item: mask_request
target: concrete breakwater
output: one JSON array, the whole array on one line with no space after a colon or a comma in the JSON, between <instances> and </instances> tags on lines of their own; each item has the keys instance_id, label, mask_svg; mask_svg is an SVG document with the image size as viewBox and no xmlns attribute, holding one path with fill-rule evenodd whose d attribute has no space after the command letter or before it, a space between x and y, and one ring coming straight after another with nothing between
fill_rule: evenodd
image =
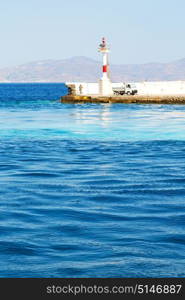
<instances>
[{"instance_id":1,"label":"concrete breakwater","mask_svg":"<svg viewBox=\"0 0 185 300\"><path fill-rule=\"evenodd\" d=\"M96 96L90 95L68 95L61 97L61 102L64 103L126 103L157 104L185 104L185 95L135 95L131 96L133 95L111 96L102 96L94 95Z\"/></svg>"}]
</instances>

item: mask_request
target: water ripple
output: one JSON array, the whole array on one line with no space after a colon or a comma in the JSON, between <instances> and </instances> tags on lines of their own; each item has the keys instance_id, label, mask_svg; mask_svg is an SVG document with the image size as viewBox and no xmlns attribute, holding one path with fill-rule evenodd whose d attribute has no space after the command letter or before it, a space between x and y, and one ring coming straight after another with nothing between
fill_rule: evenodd
<instances>
[{"instance_id":1,"label":"water ripple","mask_svg":"<svg viewBox=\"0 0 185 300\"><path fill-rule=\"evenodd\" d=\"M185 146L184 123L185 108L181 106L133 105L61 105L57 100L64 91L64 85L42 85L0 85L0 126L0 244L0 277L184 277L185 249L184 231L185 227L185 187Z\"/></svg>"}]
</instances>

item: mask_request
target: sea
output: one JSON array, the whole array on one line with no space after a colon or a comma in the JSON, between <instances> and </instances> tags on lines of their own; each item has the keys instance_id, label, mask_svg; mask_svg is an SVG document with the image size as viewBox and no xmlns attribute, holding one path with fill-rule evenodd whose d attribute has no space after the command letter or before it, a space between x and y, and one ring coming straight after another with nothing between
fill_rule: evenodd
<instances>
[{"instance_id":1,"label":"sea","mask_svg":"<svg viewBox=\"0 0 185 300\"><path fill-rule=\"evenodd\" d=\"M67 93L66 85L60 83L0 84L0 277L7 278L13 277L26 278L74 278L91 277L102 278L181 277L185 277L185 105L115 104L62 104L59 98Z\"/></svg>"}]
</instances>

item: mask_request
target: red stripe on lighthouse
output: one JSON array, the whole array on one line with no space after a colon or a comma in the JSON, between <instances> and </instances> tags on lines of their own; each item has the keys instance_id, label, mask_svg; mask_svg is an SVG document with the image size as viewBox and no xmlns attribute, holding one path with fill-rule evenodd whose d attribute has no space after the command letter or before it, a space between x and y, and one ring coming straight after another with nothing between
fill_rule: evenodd
<instances>
[{"instance_id":1,"label":"red stripe on lighthouse","mask_svg":"<svg viewBox=\"0 0 185 300\"><path fill-rule=\"evenodd\" d=\"M106 73L107 71L107 65L104 65L103 68L103 72Z\"/></svg>"}]
</instances>

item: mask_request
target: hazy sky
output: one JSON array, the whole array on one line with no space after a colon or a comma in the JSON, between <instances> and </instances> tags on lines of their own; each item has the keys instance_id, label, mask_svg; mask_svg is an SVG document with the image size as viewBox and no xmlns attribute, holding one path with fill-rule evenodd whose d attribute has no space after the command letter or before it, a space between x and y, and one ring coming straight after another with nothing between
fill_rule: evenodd
<instances>
[{"instance_id":1,"label":"hazy sky","mask_svg":"<svg viewBox=\"0 0 185 300\"><path fill-rule=\"evenodd\" d=\"M102 36L106 36L111 47L111 63L118 63L168 62L185 57L185 0L179 0L80 0L0 0L0 30L1 44L0 67L10 66L37 60L52 59L63 59L75 56L85 56L98 59L97 47Z\"/></svg>"}]
</instances>

